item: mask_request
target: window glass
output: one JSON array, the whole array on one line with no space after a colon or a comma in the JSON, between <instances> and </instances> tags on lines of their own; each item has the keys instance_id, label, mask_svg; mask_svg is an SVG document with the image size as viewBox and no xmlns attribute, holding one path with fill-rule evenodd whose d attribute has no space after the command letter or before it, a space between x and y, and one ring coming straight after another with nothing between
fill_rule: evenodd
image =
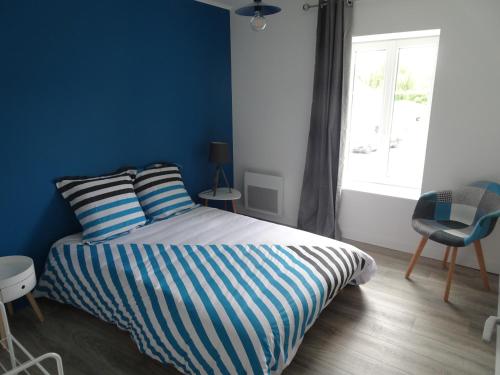
<instances>
[{"instance_id":1,"label":"window glass","mask_svg":"<svg viewBox=\"0 0 500 375\"><path fill-rule=\"evenodd\" d=\"M382 171L380 169L383 165L382 154L380 150L383 141L382 132L384 97L384 90L387 50L382 49L378 50L360 50L355 53L354 76L352 102L352 112L350 126L350 146L351 150L350 163L354 177L376 178Z\"/></svg>"},{"instance_id":2,"label":"window glass","mask_svg":"<svg viewBox=\"0 0 500 375\"><path fill-rule=\"evenodd\" d=\"M398 62L390 138L390 143L388 160L387 177L393 184L411 187L418 187L422 180L424 165L431 106L433 82L434 82L435 56L436 49L433 45L399 48L398 55Z\"/></svg>"},{"instance_id":3,"label":"window glass","mask_svg":"<svg viewBox=\"0 0 500 375\"><path fill-rule=\"evenodd\" d=\"M428 129L430 118L439 36L429 37L391 39L384 35L381 41L353 43L346 154L343 186L347 185L351 188L359 181L366 188L366 184L377 184L376 191L380 191L380 185L413 189L420 193L424 168Z\"/></svg>"}]
</instances>

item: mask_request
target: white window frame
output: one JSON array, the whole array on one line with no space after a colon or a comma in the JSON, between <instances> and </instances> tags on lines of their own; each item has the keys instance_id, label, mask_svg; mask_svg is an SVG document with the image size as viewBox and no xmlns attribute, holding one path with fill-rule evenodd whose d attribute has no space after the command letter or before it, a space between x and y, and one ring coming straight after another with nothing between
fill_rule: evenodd
<instances>
[{"instance_id":1,"label":"white window frame","mask_svg":"<svg viewBox=\"0 0 500 375\"><path fill-rule=\"evenodd\" d=\"M353 37L348 96L348 113L346 125L346 133L344 153L344 165L348 168L350 155L351 131L352 103L355 73L355 54L359 51L387 50L383 92L383 112L381 129L384 140L383 150L386 167L389 160L390 141L393 119L394 100L396 88L396 83L399 65L398 63L399 49L415 46L432 45L438 52L440 30L427 30L423 31ZM389 183L386 178L382 177L376 180L367 181L345 178L348 174L344 171L342 185L342 189L354 190L412 199L416 199L421 195L422 180L419 187L397 185L393 183ZM433 85L429 99L432 113L432 106L437 60L437 55L433 65L434 69L432 76ZM427 124L426 145L428 138L429 124Z\"/></svg>"}]
</instances>

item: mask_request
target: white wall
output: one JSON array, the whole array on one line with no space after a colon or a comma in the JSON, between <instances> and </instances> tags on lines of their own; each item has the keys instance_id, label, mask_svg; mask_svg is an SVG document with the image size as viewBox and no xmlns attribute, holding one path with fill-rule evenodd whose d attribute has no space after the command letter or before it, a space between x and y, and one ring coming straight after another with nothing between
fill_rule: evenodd
<instances>
[{"instance_id":1,"label":"white wall","mask_svg":"<svg viewBox=\"0 0 500 375\"><path fill-rule=\"evenodd\" d=\"M423 187L423 191L454 187L478 179L500 180L500 32L500 0L356 0L354 7L353 35L361 35L441 28L441 37ZM247 19L232 15L233 113L234 117L235 175L236 186L241 188L244 170L268 171L285 177L285 213L279 221L288 225L296 225L306 148L311 104L316 26L316 11L302 12L302 0L275 0L285 11L269 18L269 29L262 33L255 33L250 30ZM341 202L340 223L344 237L410 252L414 251L418 238L409 225L415 201L353 191L345 191ZM496 232L483 242L488 269L498 273L500 269L500 224ZM476 267L472 250L459 251L458 263ZM423 254L440 259L444 251L432 244Z\"/></svg>"},{"instance_id":2,"label":"white wall","mask_svg":"<svg viewBox=\"0 0 500 375\"><path fill-rule=\"evenodd\" d=\"M312 84L314 72L315 50L316 11L311 11L307 13L302 10L302 2L295 0L275 0L272 4L282 7L283 12L268 17L268 28L265 32L257 33L250 30L249 19L232 14L231 19L233 103L233 124L235 185L242 188L244 170L252 170L279 175L285 177L284 200L284 215L280 222L292 226L296 226L299 200L305 161L312 97Z\"/></svg>"}]
</instances>

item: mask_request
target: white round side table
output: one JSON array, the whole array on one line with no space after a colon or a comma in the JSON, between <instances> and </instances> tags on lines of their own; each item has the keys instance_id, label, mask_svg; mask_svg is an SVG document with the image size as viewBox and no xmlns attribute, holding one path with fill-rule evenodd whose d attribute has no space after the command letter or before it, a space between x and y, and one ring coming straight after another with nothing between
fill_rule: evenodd
<instances>
[{"instance_id":1,"label":"white round side table","mask_svg":"<svg viewBox=\"0 0 500 375\"><path fill-rule=\"evenodd\" d=\"M241 198L241 192L233 188L229 189L230 188L218 188L215 196L212 189L210 189L202 192L198 195L200 199L204 200L205 207L207 206L209 200L218 201L224 201L227 210L227 202L231 200L232 209L235 214L236 212L236 201Z\"/></svg>"},{"instance_id":2,"label":"white round side table","mask_svg":"<svg viewBox=\"0 0 500 375\"><path fill-rule=\"evenodd\" d=\"M11 316L13 313L13 307L11 302L21 297L26 296L34 311L39 320L43 323L44 317L38 305L31 292L36 285L36 278L33 260L25 256L6 256L0 258L0 300L7 305L7 310Z\"/></svg>"}]
</instances>

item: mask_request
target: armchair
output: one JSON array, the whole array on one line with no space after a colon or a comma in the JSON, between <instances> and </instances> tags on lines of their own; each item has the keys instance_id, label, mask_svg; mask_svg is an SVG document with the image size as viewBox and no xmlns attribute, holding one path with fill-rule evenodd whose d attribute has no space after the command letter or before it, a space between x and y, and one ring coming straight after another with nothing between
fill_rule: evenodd
<instances>
[{"instance_id":1,"label":"armchair","mask_svg":"<svg viewBox=\"0 0 500 375\"><path fill-rule=\"evenodd\" d=\"M500 215L500 184L494 182L480 181L456 190L452 190L436 192L430 192L422 195L418 201L412 219L412 226L422 237L420 242L406 272L406 278L410 277L412 271L426 244L429 239L445 245L446 249L443 264L446 268L450 251L452 255L449 268L444 300L448 302L458 248L474 244L481 274L485 288L490 289L480 240L491 234Z\"/></svg>"}]
</instances>

